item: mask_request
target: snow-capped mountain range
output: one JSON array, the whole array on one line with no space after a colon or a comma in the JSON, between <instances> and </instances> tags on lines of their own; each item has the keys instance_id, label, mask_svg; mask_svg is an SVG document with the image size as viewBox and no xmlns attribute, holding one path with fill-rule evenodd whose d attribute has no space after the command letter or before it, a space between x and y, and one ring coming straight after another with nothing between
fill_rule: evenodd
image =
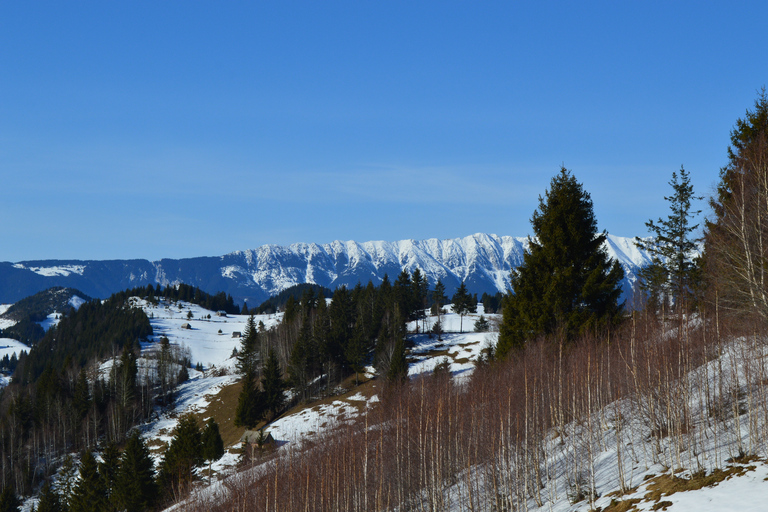
<instances>
[{"instance_id":1,"label":"snow-capped mountain range","mask_svg":"<svg viewBox=\"0 0 768 512\"><path fill-rule=\"evenodd\" d=\"M527 238L478 233L464 238L365 242L337 241L327 244L299 243L288 246L265 245L256 249L234 252L223 256L158 260L62 261L58 260L11 262L0 263L0 303L9 303L54 286L76 288L93 297L103 298L123 289L151 284L170 285L183 282L211 293L225 292L239 302L246 300L251 307L289 287L301 283L315 283L333 289L343 284L353 288L359 281L365 285L370 280L377 286L387 273L392 282L403 269L413 272L417 267L426 275L432 287L440 278L450 296L463 280L471 293L495 293L508 291L510 270L521 264L528 244ZM610 257L618 259L625 271L624 289L626 299L630 296L639 269L650 262L650 255L634 247L634 239L608 235L605 247Z\"/></svg>"}]
</instances>

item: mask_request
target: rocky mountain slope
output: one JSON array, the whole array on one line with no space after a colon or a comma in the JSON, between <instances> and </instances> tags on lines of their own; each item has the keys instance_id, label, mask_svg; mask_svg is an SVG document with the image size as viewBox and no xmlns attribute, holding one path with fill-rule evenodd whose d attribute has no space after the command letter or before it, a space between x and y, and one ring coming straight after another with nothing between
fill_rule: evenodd
<instances>
[{"instance_id":1,"label":"rocky mountain slope","mask_svg":"<svg viewBox=\"0 0 768 512\"><path fill-rule=\"evenodd\" d=\"M10 303L45 289L57 286L76 288L93 297L106 297L115 292L128 288L150 284L168 285L183 282L200 288L209 293L226 292L239 302L246 300L252 306L257 305L270 296L298 283L315 283L333 289L340 285L355 286L358 282L379 284L386 273L392 281L404 268L410 272L419 267L433 285L440 278L450 295L464 280L472 293L507 291L510 271L521 263L528 239L479 233L464 238L365 242L337 241L327 244L299 243L288 246L265 245L256 249L234 252L223 256L160 260L64 261L55 260L0 263L0 303ZM609 235L605 246L609 255L621 263L625 271L625 299L630 296L637 270L649 262L649 256L634 246L633 239Z\"/></svg>"}]
</instances>

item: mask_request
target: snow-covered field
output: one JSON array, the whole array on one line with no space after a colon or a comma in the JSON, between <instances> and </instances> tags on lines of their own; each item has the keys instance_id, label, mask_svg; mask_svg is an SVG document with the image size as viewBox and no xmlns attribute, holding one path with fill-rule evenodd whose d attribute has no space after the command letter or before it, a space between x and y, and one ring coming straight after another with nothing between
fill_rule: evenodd
<instances>
[{"instance_id":1,"label":"snow-covered field","mask_svg":"<svg viewBox=\"0 0 768 512\"><path fill-rule=\"evenodd\" d=\"M233 349L239 349L241 340L232 336L233 332L244 332L248 315L219 315L202 307L184 302L161 302L155 305L143 300L135 300L134 304L145 309L154 330L153 339L142 347L146 351L154 350L161 337L167 337L172 345L189 350L193 366L201 362L206 373L190 371L190 381L180 387L175 407L145 430L145 437L169 442L178 417L187 412L204 410L209 401L222 387L235 382ZM478 313L465 316L463 320L447 308L441 319L445 333L441 342L422 334L412 336L415 341L409 373L412 377L430 371L448 355L453 373L457 375L471 371L472 363L483 348L495 341L496 333L458 332L462 323L465 330L470 330L483 311L479 304ZM377 401L375 396L369 399L359 394L330 403L305 409L298 414L281 417L269 426L268 430L278 442L292 442L321 431L360 413L360 409ZM254 317L257 326L261 321L267 330L280 322L282 313L268 315L258 315ZM232 373L223 377L209 377L212 368ZM427 326L430 330L437 317L428 317ZM409 331L415 330L415 322L408 325Z\"/></svg>"},{"instance_id":2,"label":"snow-covered field","mask_svg":"<svg viewBox=\"0 0 768 512\"><path fill-rule=\"evenodd\" d=\"M243 333L248 319L248 315L233 315L219 316L214 312L193 304L183 302L173 303L161 301L157 306L142 300L135 303L143 308L150 319L154 334L152 341L157 342L163 337L167 337L171 344L190 350L193 367L199 362L207 369L214 366L218 368L226 367L232 363L231 357L234 348L240 348L240 337L233 337L233 333ZM267 330L278 323L283 315L279 313L270 315L255 315L256 326L262 322ZM186 324L190 328L183 328Z\"/></svg>"},{"instance_id":3,"label":"snow-covered field","mask_svg":"<svg viewBox=\"0 0 768 512\"><path fill-rule=\"evenodd\" d=\"M6 356L7 354L10 358L14 353L18 356L22 350L28 352L30 347L16 340L8 338L0 338L0 359Z\"/></svg>"},{"instance_id":4,"label":"snow-covered field","mask_svg":"<svg viewBox=\"0 0 768 512\"><path fill-rule=\"evenodd\" d=\"M474 332L474 323L482 316L493 325L499 319L500 315L484 315L483 305L478 303L477 312L462 317L452 312L449 307L445 307L440 319L443 331L442 340L438 340L437 336L423 333L431 330L437 321L437 317L428 316L424 321L408 323L408 331L414 333L418 325L418 330L421 334L412 334L409 338L414 344L409 355L409 373L411 377L426 373L432 372L439 363L446 361L450 364L450 370L454 377L465 378L470 374L477 359L485 349L495 346L498 332Z\"/></svg>"},{"instance_id":5,"label":"snow-covered field","mask_svg":"<svg viewBox=\"0 0 768 512\"><path fill-rule=\"evenodd\" d=\"M6 355L10 358L14 353L18 357L22 351L29 351L29 347L22 343L16 340L8 338L0 338L0 359L4 358ZM0 390L10 383L10 378L0 374Z\"/></svg>"},{"instance_id":6,"label":"snow-covered field","mask_svg":"<svg viewBox=\"0 0 768 512\"><path fill-rule=\"evenodd\" d=\"M6 329L16 324L15 320L3 318L0 318L0 329ZM0 304L0 316L6 313L13 304Z\"/></svg>"}]
</instances>

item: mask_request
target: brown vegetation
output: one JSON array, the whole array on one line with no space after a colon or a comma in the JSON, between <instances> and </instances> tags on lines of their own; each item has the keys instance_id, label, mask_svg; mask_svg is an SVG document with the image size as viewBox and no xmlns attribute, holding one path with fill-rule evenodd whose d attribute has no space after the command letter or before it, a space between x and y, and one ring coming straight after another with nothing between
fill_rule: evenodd
<instances>
[{"instance_id":1,"label":"brown vegetation","mask_svg":"<svg viewBox=\"0 0 768 512\"><path fill-rule=\"evenodd\" d=\"M733 456L756 453L768 441L768 373L763 356L763 333L756 323L738 332L713 318L701 317L694 323L683 323L683 332L671 331L652 317L638 314L620 330L565 346L546 340L530 344L511 361L478 367L467 386L456 386L447 375L437 375L387 389L381 405L351 425L341 425L300 452L286 448L271 461L225 481L217 496L202 495L182 506L182 510L241 511L295 510L331 511L411 509L420 510L513 510L562 498L593 501L598 495L594 465L598 454L609 448L605 429L613 432L611 446L618 454L616 487L627 491L633 484L625 478L633 464L686 467L696 471L724 465L724 460L705 461L697 448L713 435L721 444L733 446ZM649 432L652 436L654 449L640 448ZM740 342L725 344L722 340L738 337ZM556 481L568 481L567 488L558 488Z\"/></svg>"}]
</instances>

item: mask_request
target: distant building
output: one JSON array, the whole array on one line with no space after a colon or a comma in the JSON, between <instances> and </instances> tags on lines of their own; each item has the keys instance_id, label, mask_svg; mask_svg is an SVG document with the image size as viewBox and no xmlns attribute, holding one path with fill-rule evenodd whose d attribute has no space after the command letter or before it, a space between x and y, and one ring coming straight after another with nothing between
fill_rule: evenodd
<instances>
[{"instance_id":1,"label":"distant building","mask_svg":"<svg viewBox=\"0 0 768 512\"><path fill-rule=\"evenodd\" d=\"M217 317L227 317L227 313L224 311L220 310L215 313Z\"/></svg>"},{"instance_id":2,"label":"distant building","mask_svg":"<svg viewBox=\"0 0 768 512\"><path fill-rule=\"evenodd\" d=\"M232 334L232 338L240 338L241 336L241 332L237 331L234 331Z\"/></svg>"},{"instance_id":3,"label":"distant building","mask_svg":"<svg viewBox=\"0 0 768 512\"><path fill-rule=\"evenodd\" d=\"M190 324L189 323L185 323L181 325L182 330L183 329L186 329L191 330L192 328Z\"/></svg>"},{"instance_id":4,"label":"distant building","mask_svg":"<svg viewBox=\"0 0 768 512\"><path fill-rule=\"evenodd\" d=\"M275 441L271 433L267 433L264 435L262 430L246 430L240 439L240 442L250 445L255 445L263 447L271 446L275 444Z\"/></svg>"}]
</instances>

